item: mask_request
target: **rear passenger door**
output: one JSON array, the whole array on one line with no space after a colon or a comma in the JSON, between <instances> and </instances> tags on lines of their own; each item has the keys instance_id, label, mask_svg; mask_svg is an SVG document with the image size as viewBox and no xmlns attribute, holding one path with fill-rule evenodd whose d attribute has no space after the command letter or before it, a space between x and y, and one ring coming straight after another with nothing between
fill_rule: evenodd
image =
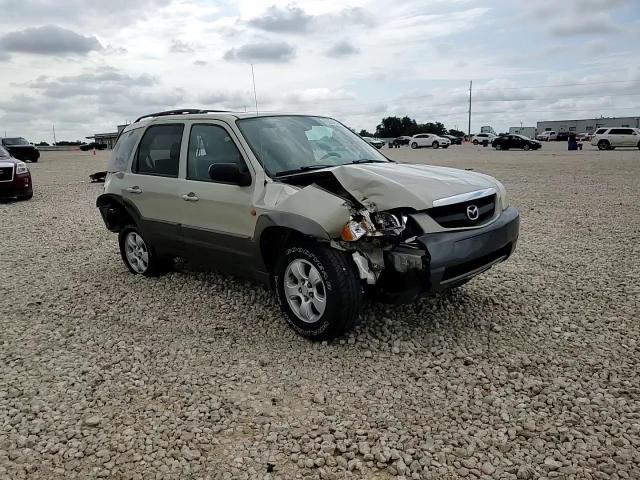
<instances>
[{"instance_id":1,"label":"rear passenger door","mask_svg":"<svg viewBox=\"0 0 640 480\"><path fill-rule=\"evenodd\" d=\"M158 251L179 254L182 246L179 231L182 203L177 194L177 185L184 124L180 123L158 124L149 126L143 134L132 162L131 171L126 174L124 179L122 196L136 208L141 218L141 227L144 234Z\"/></svg>"},{"instance_id":2,"label":"rear passenger door","mask_svg":"<svg viewBox=\"0 0 640 480\"><path fill-rule=\"evenodd\" d=\"M223 122L208 121L201 123L192 123L189 128L185 178L180 180L178 192L182 207L182 233L186 251L201 258L205 258L215 265L238 267L250 267L252 248L251 239L255 230L256 218L252 213L252 202L254 183L249 186L241 186L227 183L215 182L209 177L209 167L213 164L233 163L237 165L242 172L248 172L254 180L255 175L242 153L238 140L232 132Z\"/></svg>"}]
</instances>

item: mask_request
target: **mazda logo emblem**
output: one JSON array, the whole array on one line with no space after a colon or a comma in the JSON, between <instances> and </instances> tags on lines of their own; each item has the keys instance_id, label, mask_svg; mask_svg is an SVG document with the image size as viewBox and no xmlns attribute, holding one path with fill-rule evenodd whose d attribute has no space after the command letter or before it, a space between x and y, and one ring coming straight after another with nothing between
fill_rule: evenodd
<instances>
[{"instance_id":1,"label":"mazda logo emblem","mask_svg":"<svg viewBox=\"0 0 640 480\"><path fill-rule=\"evenodd\" d=\"M479 215L479 210L477 206L475 205L469 205L466 210L467 218L468 216L469 220L474 221L478 219Z\"/></svg>"}]
</instances>

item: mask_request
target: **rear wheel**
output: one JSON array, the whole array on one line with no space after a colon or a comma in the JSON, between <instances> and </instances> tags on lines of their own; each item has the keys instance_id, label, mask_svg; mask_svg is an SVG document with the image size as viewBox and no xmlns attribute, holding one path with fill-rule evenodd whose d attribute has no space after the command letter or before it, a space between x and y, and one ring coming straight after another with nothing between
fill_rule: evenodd
<instances>
[{"instance_id":1,"label":"rear wheel","mask_svg":"<svg viewBox=\"0 0 640 480\"><path fill-rule=\"evenodd\" d=\"M140 231L134 225L128 225L121 230L119 234L119 243L121 256L125 264L131 273L144 275L149 277L161 275L169 269L171 259L163 257L159 257L156 253L154 248L145 239Z\"/></svg>"},{"instance_id":2,"label":"rear wheel","mask_svg":"<svg viewBox=\"0 0 640 480\"><path fill-rule=\"evenodd\" d=\"M361 309L363 294L362 286L353 263L346 253L310 241L292 245L284 249L275 267L274 282L279 303L290 326L301 335L316 340L331 339L348 331L355 326Z\"/></svg>"},{"instance_id":3,"label":"rear wheel","mask_svg":"<svg viewBox=\"0 0 640 480\"><path fill-rule=\"evenodd\" d=\"M486 141L483 141L483 147L487 147L488 145L488 141L484 140Z\"/></svg>"},{"instance_id":4,"label":"rear wheel","mask_svg":"<svg viewBox=\"0 0 640 480\"><path fill-rule=\"evenodd\" d=\"M439 148L439 143L438 141L434 141L432 144L432 147L435 149Z\"/></svg>"},{"instance_id":5,"label":"rear wheel","mask_svg":"<svg viewBox=\"0 0 640 480\"><path fill-rule=\"evenodd\" d=\"M411 144L411 148L413 149L417 149L418 148L418 144L416 142L412 142Z\"/></svg>"},{"instance_id":6,"label":"rear wheel","mask_svg":"<svg viewBox=\"0 0 640 480\"><path fill-rule=\"evenodd\" d=\"M478 145L478 140L474 139L472 143L474 144L472 145Z\"/></svg>"},{"instance_id":7,"label":"rear wheel","mask_svg":"<svg viewBox=\"0 0 640 480\"><path fill-rule=\"evenodd\" d=\"M606 140L600 140L597 145L599 150L608 150L610 147L610 145L608 141Z\"/></svg>"}]
</instances>

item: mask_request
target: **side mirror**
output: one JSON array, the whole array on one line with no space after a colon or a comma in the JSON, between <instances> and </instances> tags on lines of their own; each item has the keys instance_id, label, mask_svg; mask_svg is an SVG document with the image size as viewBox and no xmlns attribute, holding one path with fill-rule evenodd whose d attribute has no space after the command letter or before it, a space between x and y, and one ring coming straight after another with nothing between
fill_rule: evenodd
<instances>
[{"instance_id":1,"label":"side mirror","mask_svg":"<svg viewBox=\"0 0 640 480\"><path fill-rule=\"evenodd\" d=\"M247 186L251 185L251 175L247 172L245 173L241 172L239 166L234 163L221 163L210 165L208 172L211 179L216 182L238 185L239 186Z\"/></svg>"}]
</instances>

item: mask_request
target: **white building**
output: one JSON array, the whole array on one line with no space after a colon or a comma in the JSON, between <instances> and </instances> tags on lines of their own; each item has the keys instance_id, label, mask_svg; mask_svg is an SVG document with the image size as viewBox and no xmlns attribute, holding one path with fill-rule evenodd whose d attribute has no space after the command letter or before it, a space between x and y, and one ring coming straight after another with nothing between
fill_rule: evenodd
<instances>
[{"instance_id":1,"label":"white building","mask_svg":"<svg viewBox=\"0 0 640 480\"><path fill-rule=\"evenodd\" d=\"M522 135L533 139L535 138L537 133L536 128L537 127L510 127L509 130L509 134L516 135Z\"/></svg>"},{"instance_id":2,"label":"white building","mask_svg":"<svg viewBox=\"0 0 640 480\"><path fill-rule=\"evenodd\" d=\"M538 133L549 131L563 132L565 131L579 133L593 133L597 128L604 127L613 127L640 128L640 116L633 117L604 117L591 119L573 120L546 121L538 122L537 127Z\"/></svg>"}]
</instances>

